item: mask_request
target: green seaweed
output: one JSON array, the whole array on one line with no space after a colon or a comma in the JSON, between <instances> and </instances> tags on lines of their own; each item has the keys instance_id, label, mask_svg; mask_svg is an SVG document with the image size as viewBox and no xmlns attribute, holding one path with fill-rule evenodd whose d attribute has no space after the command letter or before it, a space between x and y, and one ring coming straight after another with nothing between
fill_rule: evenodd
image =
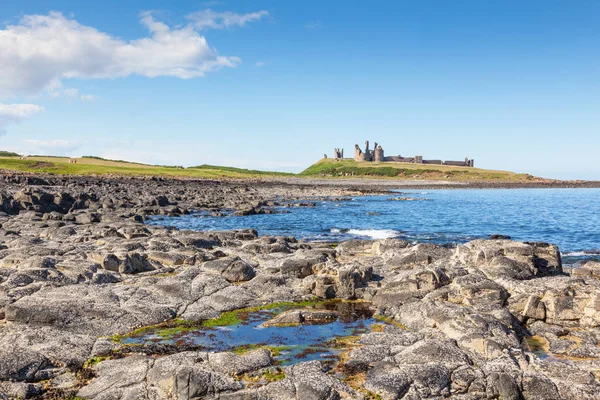
<instances>
[{"instance_id":1,"label":"green seaweed","mask_svg":"<svg viewBox=\"0 0 600 400\"><path fill-rule=\"evenodd\" d=\"M397 321L393 318L380 315L376 315L372 317L377 320L385 323L389 325L392 325L404 330L409 330L407 329L409 328Z\"/></svg>"},{"instance_id":2,"label":"green seaweed","mask_svg":"<svg viewBox=\"0 0 600 400\"><path fill-rule=\"evenodd\" d=\"M111 341L115 342L119 342L127 338L143 336L149 333L155 333L159 336L165 339L169 339L180 333L190 331L198 328L199 324L193 321L189 321L177 318L176 319L155 325L146 326L136 329L129 333L125 334L115 334L110 337Z\"/></svg>"},{"instance_id":3,"label":"green seaweed","mask_svg":"<svg viewBox=\"0 0 600 400\"><path fill-rule=\"evenodd\" d=\"M240 309L226 312L224 312L218 317L204 321L201 326L210 328L215 327L236 325L242 323L243 321L249 313L278 309L313 307L320 304L325 304L327 300L305 300L307 301L293 302L280 302L272 303L260 306L250 307Z\"/></svg>"},{"instance_id":4,"label":"green seaweed","mask_svg":"<svg viewBox=\"0 0 600 400\"><path fill-rule=\"evenodd\" d=\"M261 348L269 350L271 353L272 357L276 357L280 356L282 352L288 351L292 349L292 346L270 346L263 343L258 343L256 344L247 344L239 346L231 351L233 353L238 355L242 355L254 350L261 349Z\"/></svg>"},{"instance_id":5,"label":"green seaweed","mask_svg":"<svg viewBox=\"0 0 600 400\"><path fill-rule=\"evenodd\" d=\"M86 368L91 368L97 364L101 363L100 362L108 360L113 358L110 356L95 356L90 358L84 363L83 367Z\"/></svg>"},{"instance_id":6,"label":"green seaweed","mask_svg":"<svg viewBox=\"0 0 600 400\"><path fill-rule=\"evenodd\" d=\"M210 328L215 327L237 325L243 321L239 318L239 310L234 311L224 312L218 317L204 321L202 324L202 326Z\"/></svg>"},{"instance_id":7,"label":"green seaweed","mask_svg":"<svg viewBox=\"0 0 600 400\"><path fill-rule=\"evenodd\" d=\"M264 371L266 372L262 375L267 381L272 382L282 380L286 378L286 374L282 371L281 370L277 372Z\"/></svg>"},{"instance_id":8,"label":"green seaweed","mask_svg":"<svg viewBox=\"0 0 600 400\"><path fill-rule=\"evenodd\" d=\"M260 344L246 344L238 347L232 350L231 352L238 355L242 355L254 350L259 349L265 347L264 345Z\"/></svg>"},{"instance_id":9,"label":"green seaweed","mask_svg":"<svg viewBox=\"0 0 600 400\"><path fill-rule=\"evenodd\" d=\"M281 355L281 353L292 350L292 347L290 346L286 346L280 345L282 346L268 346L266 347L270 350L273 357L277 357Z\"/></svg>"}]
</instances>

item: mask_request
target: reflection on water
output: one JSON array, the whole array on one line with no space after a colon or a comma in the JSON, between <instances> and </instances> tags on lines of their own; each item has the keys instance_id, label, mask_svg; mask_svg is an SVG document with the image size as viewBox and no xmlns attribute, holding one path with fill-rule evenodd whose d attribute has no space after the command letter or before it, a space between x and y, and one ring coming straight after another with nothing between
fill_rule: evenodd
<instances>
[{"instance_id":1,"label":"reflection on water","mask_svg":"<svg viewBox=\"0 0 600 400\"><path fill-rule=\"evenodd\" d=\"M145 331L140 335L126 338L121 341L125 344L140 344L163 343L171 345L193 345L212 352L241 350L264 346L270 347L276 360L284 365L302 361L335 359L342 350L335 341L367 332L378 321L373 318L373 311L369 303L359 302L330 301L314 305L311 309L334 311L338 318L307 322L294 326L260 326L265 322L285 311L296 308L290 305L267 310L260 310L241 314L242 321L234 325L210 328L186 329L167 336L158 328L153 331Z\"/></svg>"}]
</instances>

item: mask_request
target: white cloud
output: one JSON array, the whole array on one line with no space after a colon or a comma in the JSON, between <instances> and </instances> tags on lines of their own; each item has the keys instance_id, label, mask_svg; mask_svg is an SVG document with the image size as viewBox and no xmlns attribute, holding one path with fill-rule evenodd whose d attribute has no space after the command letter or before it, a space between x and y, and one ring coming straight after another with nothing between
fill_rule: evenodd
<instances>
[{"instance_id":1,"label":"white cloud","mask_svg":"<svg viewBox=\"0 0 600 400\"><path fill-rule=\"evenodd\" d=\"M149 29L150 35L139 39L128 41L79 23L58 12L52 12L47 15L30 15L23 17L17 25L9 25L0 31L0 98L37 94L45 90L55 90L61 87L61 80L72 78L90 79L123 77L135 74L148 77L169 76L185 79L204 76L208 72L224 67L234 67L240 62L239 58L220 56L198 32L195 23L179 28L172 28L157 20L149 13L141 14L141 22ZM259 12L240 16L232 13L222 13L213 20L222 26L243 25L247 22L261 17L263 12Z\"/></svg>"},{"instance_id":2,"label":"white cloud","mask_svg":"<svg viewBox=\"0 0 600 400\"><path fill-rule=\"evenodd\" d=\"M265 62L256 62L256 66L259 67L263 67L267 65L267 63Z\"/></svg>"},{"instance_id":3,"label":"white cloud","mask_svg":"<svg viewBox=\"0 0 600 400\"><path fill-rule=\"evenodd\" d=\"M31 117L31 116L44 110L44 108L40 106L33 104L4 104L0 103L0 137L5 133L5 127L10 124L18 123L22 121Z\"/></svg>"},{"instance_id":4,"label":"white cloud","mask_svg":"<svg viewBox=\"0 0 600 400\"><path fill-rule=\"evenodd\" d=\"M78 89L70 88L72 89L65 89L63 92L65 97L69 98L70 99L75 99L80 97L80 94Z\"/></svg>"},{"instance_id":5,"label":"white cloud","mask_svg":"<svg viewBox=\"0 0 600 400\"><path fill-rule=\"evenodd\" d=\"M196 12L188 15L187 17L193 24L196 29L205 29L209 28L216 29L220 29L229 28L235 26L244 26L246 23L258 20L269 15L269 12L265 10L244 14L239 14L231 12L216 12L209 9Z\"/></svg>"},{"instance_id":6,"label":"white cloud","mask_svg":"<svg viewBox=\"0 0 600 400\"><path fill-rule=\"evenodd\" d=\"M94 101L97 97L98 96L88 94L84 94L79 97L81 101L87 102L92 101Z\"/></svg>"},{"instance_id":7,"label":"white cloud","mask_svg":"<svg viewBox=\"0 0 600 400\"><path fill-rule=\"evenodd\" d=\"M81 94L79 90L74 88L69 88L67 89L55 89L49 92L49 96L53 98L64 98L70 101L77 100L87 102L95 100L97 96L89 94Z\"/></svg>"},{"instance_id":8,"label":"white cloud","mask_svg":"<svg viewBox=\"0 0 600 400\"><path fill-rule=\"evenodd\" d=\"M22 140L24 153L29 154L59 155L66 155L81 147L81 142L69 140L47 140L27 139Z\"/></svg>"}]
</instances>

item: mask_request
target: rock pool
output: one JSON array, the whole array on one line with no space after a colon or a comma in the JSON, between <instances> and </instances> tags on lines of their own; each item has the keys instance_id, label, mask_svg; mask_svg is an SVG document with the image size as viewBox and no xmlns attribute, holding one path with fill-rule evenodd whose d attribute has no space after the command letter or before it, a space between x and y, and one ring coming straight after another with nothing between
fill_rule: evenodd
<instances>
[{"instance_id":1,"label":"rock pool","mask_svg":"<svg viewBox=\"0 0 600 400\"><path fill-rule=\"evenodd\" d=\"M224 324L233 321L234 323L223 326L211 326L210 320L202 326L166 327L156 327L142 330L121 339L122 343L128 345L162 345L195 348L213 352L225 351L242 352L259 347L269 347L273 356L281 366L303 361L320 360L326 362L335 362L343 351L347 349L347 344L354 337L369 331L373 325L379 322L373 315L374 311L371 304L366 302L327 301L313 303L307 307L305 303L287 303L266 309L238 310L231 313L224 313L230 317L219 317ZM276 317L295 310L294 314L304 314L294 322L282 322L275 325L267 325ZM217 318L216 325L221 324Z\"/></svg>"}]
</instances>

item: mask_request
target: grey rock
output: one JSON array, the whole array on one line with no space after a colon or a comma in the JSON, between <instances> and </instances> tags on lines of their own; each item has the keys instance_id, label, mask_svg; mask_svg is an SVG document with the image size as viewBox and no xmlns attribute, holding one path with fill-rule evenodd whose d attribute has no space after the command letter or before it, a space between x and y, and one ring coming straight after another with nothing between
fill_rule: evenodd
<instances>
[{"instance_id":1,"label":"grey rock","mask_svg":"<svg viewBox=\"0 0 600 400\"><path fill-rule=\"evenodd\" d=\"M397 367L386 364L382 364L369 370L366 377L364 388L378 395L385 400L395 400L403 398L408 391L412 383L412 380L405 371L402 370Z\"/></svg>"},{"instance_id":2,"label":"grey rock","mask_svg":"<svg viewBox=\"0 0 600 400\"><path fill-rule=\"evenodd\" d=\"M256 370L272 365L273 361L269 350L265 349L257 349L241 355L228 352L220 353L210 353L208 356L208 363L213 370L228 375L237 375Z\"/></svg>"},{"instance_id":3,"label":"grey rock","mask_svg":"<svg viewBox=\"0 0 600 400\"><path fill-rule=\"evenodd\" d=\"M202 266L205 270L222 275L226 279L231 282L238 282L247 281L253 278L257 274L251 264L237 256L233 256L211 261L205 262Z\"/></svg>"}]
</instances>

